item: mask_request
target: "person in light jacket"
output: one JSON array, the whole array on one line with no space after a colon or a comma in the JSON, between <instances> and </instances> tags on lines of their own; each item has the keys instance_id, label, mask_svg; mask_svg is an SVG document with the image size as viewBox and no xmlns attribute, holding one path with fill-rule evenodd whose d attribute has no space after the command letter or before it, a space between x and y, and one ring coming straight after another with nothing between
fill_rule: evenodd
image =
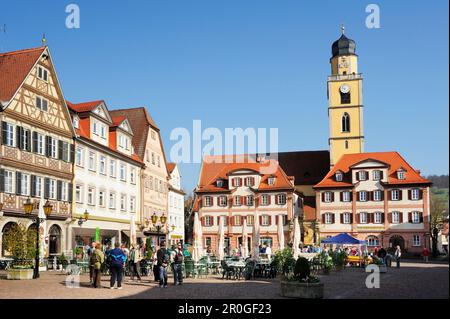
<instances>
[{"instance_id":1,"label":"person in light jacket","mask_svg":"<svg viewBox=\"0 0 450 319\"><path fill-rule=\"evenodd\" d=\"M105 261L105 256L102 250L102 245L99 243L97 243L94 251L93 252L93 257L90 259L93 260L93 282L94 288L101 288L101 274L102 274L101 270L103 265Z\"/></svg>"},{"instance_id":2,"label":"person in light jacket","mask_svg":"<svg viewBox=\"0 0 450 319\"><path fill-rule=\"evenodd\" d=\"M402 253L401 254L401 249L399 245L396 246L395 255L396 262L397 264L397 268L400 268L400 261Z\"/></svg>"},{"instance_id":3,"label":"person in light jacket","mask_svg":"<svg viewBox=\"0 0 450 319\"><path fill-rule=\"evenodd\" d=\"M130 278L133 282L135 275L139 281L142 281L140 274L140 266L141 256L139 246L138 244L136 247L132 246L130 253Z\"/></svg>"}]
</instances>

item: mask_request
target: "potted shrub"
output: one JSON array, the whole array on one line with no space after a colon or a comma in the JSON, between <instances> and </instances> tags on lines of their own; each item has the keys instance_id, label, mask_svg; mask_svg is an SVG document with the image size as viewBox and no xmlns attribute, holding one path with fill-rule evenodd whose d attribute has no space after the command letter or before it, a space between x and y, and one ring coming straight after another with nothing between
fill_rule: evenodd
<instances>
[{"instance_id":1,"label":"potted shrub","mask_svg":"<svg viewBox=\"0 0 450 319\"><path fill-rule=\"evenodd\" d=\"M296 262L293 256L293 250L289 247L282 250L277 251L275 254L273 261L274 264L278 273L280 273L284 276L286 276L293 272L295 265Z\"/></svg>"},{"instance_id":2,"label":"potted shrub","mask_svg":"<svg viewBox=\"0 0 450 319\"><path fill-rule=\"evenodd\" d=\"M317 277L311 275L310 270L310 265L308 260L304 257L300 257L296 262L293 273L287 276L283 276L283 278L281 281L281 295L284 297L297 298L314 299L318 299L323 298L324 290L324 286Z\"/></svg>"},{"instance_id":3,"label":"potted shrub","mask_svg":"<svg viewBox=\"0 0 450 319\"><path fill-rule=\"evenodd\" d=\"M23 224L15 224L4 234L3 241L4 246L7 251L12 254L13 260L10 268L7 269L7 279L22 280L33 278L33 274L36 240L34 232L29 232Z\"/></svg>"},{"instance_id":4,"label":"potted shrub","mask_svg":"<svg viewBox=\"0 0 450 319\"><path fill-rule=\"evenodd\" d=\"M69 263L69 262L65 255L64 254L63 252L61 255L57 257L57 261L58 269L59 270L61 266L63 270L64 269L65 269Z\"/></svg>"}]
</instances>

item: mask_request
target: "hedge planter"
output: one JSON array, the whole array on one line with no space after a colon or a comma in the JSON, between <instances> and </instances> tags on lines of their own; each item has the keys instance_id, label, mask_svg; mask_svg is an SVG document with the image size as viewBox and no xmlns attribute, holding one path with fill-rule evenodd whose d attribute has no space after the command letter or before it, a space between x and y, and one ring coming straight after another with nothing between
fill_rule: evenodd
<instances>
[{"instance_id":1,"label":"hedge planter","mask_svg":"<svg viewBox=\"0 0 450 319\"><path fill-rule=\"evenodd\" d=\"M294 281L281 281L281 296L290 298L311 299L319 299L323 298L324 292L324 287L323 283L305 283Z\"/></svg>"},{"instance_id":2,"label":"hedge planter","mask_svg":"<svg viewBox=\"0 0 450 319\"><path fill-rule=\"evenodd\" d=\"M8 269L7 272L7 279L12 280L28 280L33 279L33 269Z\"/></svg>"}]
</instances>

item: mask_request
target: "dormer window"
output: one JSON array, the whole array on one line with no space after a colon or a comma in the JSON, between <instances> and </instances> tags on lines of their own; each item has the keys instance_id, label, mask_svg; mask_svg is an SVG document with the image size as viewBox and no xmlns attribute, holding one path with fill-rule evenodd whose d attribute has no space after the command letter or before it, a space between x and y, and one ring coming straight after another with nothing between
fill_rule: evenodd
<instances>
[{"instance_id":1,"label":"dormer window","mask_svg":"<svg viewBox=\"0 0 450 319\"><path fill-rule=\"evenodd\" d=\"M220 179L216 181L216 186L219 187L223 187L223 183L224 184L222 179Z\"/></svg>"},{"instance_id":2,"label":"dormer window","mask_svg":"<svg viewBox=\"0 0 450 319\"><path fill-rule=\"evenodd\" d=\"M74 117L73 122L73 124L74 128L78 129L79 127L79 119L78 117Z\"/></svg>"},{"instance_id":3,"label":"dormer window","mask_svg":"<svg viewBox=\"0 0 450 319\"><path fill-rule=\"evenodd\" d=\"M343 173L341 172L336 172L335 177L336 181L341 182L343 179Z\"/></svg>"},{"instance_id":4,"label":"dormer window","mask_svg":"<svg viewBox=\"0 0 450 319\"><path fill-rule=\"evenodd\" d=\"M406 171L401 169L397 171L397 177L399 180L403 180L406 179Z\"/></svg>"},{"instance_id":5,"label":"dormer window","mask_svg":"<svg viewBox=\"0 0 450 319\"><path fill-rule=\"evenodd\" d=\"M268 184L270 185L274 185L275 183L276 178L274 177L269 177L268 180Z\"/></svg>"}]
</instances>

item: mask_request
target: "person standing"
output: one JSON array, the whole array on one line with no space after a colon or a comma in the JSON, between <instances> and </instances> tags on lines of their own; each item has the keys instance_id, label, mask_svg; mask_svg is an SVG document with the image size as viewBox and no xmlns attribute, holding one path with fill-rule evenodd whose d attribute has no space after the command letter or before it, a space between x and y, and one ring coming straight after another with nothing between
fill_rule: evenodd
<instances>
[{"instance_id":1,"label":"person standing","mask_svg":"<svg viewBox=\"0 0 450 319\"><path fill-rule=\"evenodd\" d=\"M105 260L105 256L102 250L102 245L98 242L94 251L93 254L94 263L93 268L93 282L94 288L101 288L101 277L102 273L101 271Z\"/></svg>"},{"instance_id":2,"label":"person standing","mask_svg":"<svg viewBox=\"0 0 450 319\"><path fill-rule=\"evenodd\" d=\"M396 246L395 255L397 266L397 268L400 268L400 262L401 256L402 252L401 254L401 249L399 245Z\"/></svg>"},{"instance_id":3,"label":"person standing","mask_svg":"<svg viewBox=\"0 0 450 319\"><path fill-rule=\"evenodd\" d=\"M430 253L427 247L424 247L423 252L422 252L425 263L428 263L429 253Z\"/></svg>"},{"instance_id":4,"label":"person standing","mask_svg":"<svg viewBox=\"0 0 450 319\"><path fill-rule=\"evenodd\" d=\"M387 263L386 258L387 254L386 250L382 247L377 251L377 257L381 259L383 262L383 264L387 266Z\"/></svg>"},{"instance_id":5,"label":"person standing","mask_svg":"<svg viewBox=\"0 0 450 319\"><path fill-rule=\"evenodd\" d=\"M182 265L183 265L184 258L184 254L183 250L182 245L183 244L179 243L175 249L175 254L173 264L174 281L174 285L182 285L183 281Z\"/></svg>"},{"instance_id":6,"label":"person standing","mask_svg":"<svg viewBox=\"0 0 450 319\"><path fill-rule=\"evenodd\" d=\"M91 258L93 258L93 254L95 250L96 242L92 242L90 247L87 249L87 253L89 258L89 268L90 278L90 282L93 286L94 282L93 280L94 268L95 260L92 260L91 262Z\"/></svg>"},{"instance_id":7,"label":"person standing","mask_svg":"<svg viewBox=\"0 0 450 319\"><path fill-rule=\"evenodd\" d=\"M130 262L129 260L130 266L130 278L133 282L135 275L139 281L142 281L140 274L140 262L141 258L139 246L137 244L137 247L132 246L130 253Z\"/></svg>"},{"instance_id":8,"label":"person standing","mask_svg":"<svg viewBox=\"0 0 450 319\"><path fill-rule=\"evenodd\" d=\"M159 287L162 288L167 288L167 278L168 280L167 272L167 268L169 264L169 261L170 257L167 250L165 246L165 241L161 241L160 248L157 252L157 263L159 270Z\"/></svg>"},{"instance_id":9,"label":"person standing","mask_svg":"<svg viewBox=\"0 0 450 319\"><path fill-rule=\"evenodd\" d=\"M117 281L117 289L122 289L122 281L124 268L124 264L126 261L126 257L123 251L120 247L120 243L116 241L115 246L115 248L110 252L111 264L111 270L110 289L114 289L115 284Z\"/></svg>"}]
</instances>

